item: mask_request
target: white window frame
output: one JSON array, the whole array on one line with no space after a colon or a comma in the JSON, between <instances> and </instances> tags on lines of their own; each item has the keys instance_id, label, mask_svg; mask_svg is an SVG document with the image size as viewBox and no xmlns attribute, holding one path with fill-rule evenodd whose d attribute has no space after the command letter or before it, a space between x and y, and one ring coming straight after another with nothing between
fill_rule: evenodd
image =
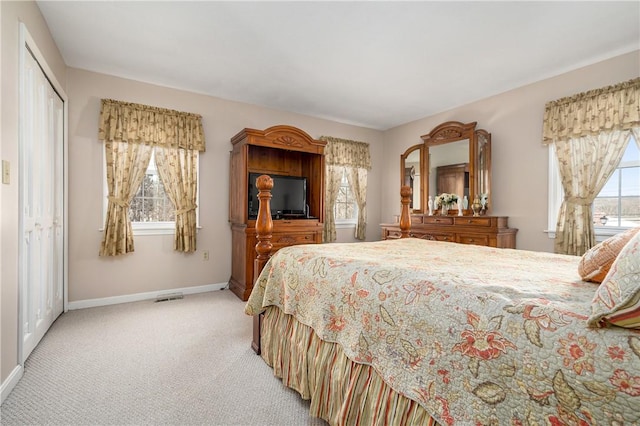
<instances>
[{"instance_id":1,"label":"white window frame","mask_svg":"<svg viewBox=\"0 0 640 426\"><path fill-rule=\"evenodd\" d=\"M546 231L550 239L555 239L556 233L557 218L563 199L564 192L562 186L554 144L552 142L549 146L549 185L548 189L549 193L548 212L548 228ZM610 237L630 228L627 227L598 226L594 224L594 230L596 242L601 242ZM629 143L636 143L630 140Z\"/></svg>"},{"instance_id":2,"label":"white window frame","mask_svg":"<svg viewBox=\"0 0 640 426\"><path fill-rule=\"evenodd\" d=\"M132 222L132 228L134 236L139 235L175 235L175 221L149 222ZM102 226L99 231L104 232L104 223L106 219L106 215L108 206L108 187L106 177L106 151L103 143L103 203ZM199 204L200 182L200 172L199 168L200 162L200 155L198 152L197 171L196 217L196 228L200 230L199 219Z\"/></svg>"},{"instance_id":3,"label":"white window frame","mask_svg":"<svg viewBox=\"0 0 640 426\"><path fill-rule=\"evenodd\" d=\"M357 226L358 218L358 205L354 197L353 199L354 213L355 218L349 219L335 219L336 229L355 228ZM347 167L343 167L343 176L346 180ZM335 206L334 204L334 215L335 213ZM352 188L350 188L350 191L353 192ZM336 203L337 205L337 200Z\"/></svg>"}]
</instances>

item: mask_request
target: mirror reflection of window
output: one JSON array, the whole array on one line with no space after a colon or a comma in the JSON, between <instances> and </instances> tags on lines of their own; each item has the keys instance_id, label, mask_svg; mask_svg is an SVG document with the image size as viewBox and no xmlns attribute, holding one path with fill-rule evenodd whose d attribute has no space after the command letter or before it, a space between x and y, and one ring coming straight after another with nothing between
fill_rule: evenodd
<instances>
[{"instance_id":1,"label":"mirror reflection of window","mask_svg":"<svg viewBox=\"0 0 640 426\"><path fill-rule=\"evenodd\" d=\"M421 171L420 162L420 150L415 150L408 155L405 161L405 185L412 187L412 199L410 204L410 208L416 210L421 209L420 202L421 186L420 169Z\"/></svg>"},{"instance_id":2,"label":"mirror reflection of window","mask_svg":"<svg viewBox=\"0 0 640 426\"><path fill-rule=\"evenodd\" d=\"M487 141L484 135L480 134L478 137L478 174L477 172L478 180L478 193L486 193L488 192L486 184L488 180L487 172L488 174L487 159Z\"/></svg>"}]
</instances>

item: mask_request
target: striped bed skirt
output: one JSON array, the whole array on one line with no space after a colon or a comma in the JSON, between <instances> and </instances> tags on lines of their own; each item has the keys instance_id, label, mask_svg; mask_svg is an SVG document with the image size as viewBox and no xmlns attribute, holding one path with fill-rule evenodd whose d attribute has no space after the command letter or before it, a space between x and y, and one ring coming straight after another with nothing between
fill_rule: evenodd
<instances>
[{"instance_id":1,"label":"striped bed skirt","mask_svg":"<svg viewBox=\"0 0 640 426\"><path fill-rule=\"evenodd\" d=\"M433 426L438 424L421 405L395 391L385 383L371 366L357 363L348 359L338 344L322 341L311 328L299 322L293 316L283 313L278 307L272 306L266 309L261 329L261 355L267 364L273 368L274 375L282 380L284 385L299 392L303 399L310 400L310 415L326 420L331 426L354 425L394 425L398 426L415 425Z\"/></svg>"}]
</instances>

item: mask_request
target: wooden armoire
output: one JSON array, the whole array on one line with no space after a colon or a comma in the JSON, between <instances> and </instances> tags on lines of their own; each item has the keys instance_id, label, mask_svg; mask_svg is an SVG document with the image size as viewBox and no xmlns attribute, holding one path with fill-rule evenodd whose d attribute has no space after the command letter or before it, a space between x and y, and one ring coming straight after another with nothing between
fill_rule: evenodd
<instances>
[{"instance_id":1,"label":"wooden armoire","mask_svg":"<svg viewBox=\"0 0 640 426\"><path fill-rule=\"evenodd\" d=\"M249 213L249 185L255 186L255 182L249 182L249 175L257 173L271 175L303 177L307 179L307 190L306 199L308 206L307 214L301 218L274 218L273 222L272 253L283 247L299 244L321 243L324 218L324 174L325 170L324 149L327 142L313 139L304 131L293 126L280 125L261 130L245 128L231 139L232 148L230 159L229 219L232 232L232 271L228 286L241 300L247 300L253 287L256 237L255 222Z\"/></svg>"},{"instance_id":2,"label":"wooden armoire","mask_svg":"<svg viewBox=\"0 0 640 426\"><path fill-rule=\"evenodd\" d=\"M458 194L461 196L469 196L469 163L462 163L443 166L438 166L436 169L436 194L447 193Z\"/></svg>"}]
</instances>

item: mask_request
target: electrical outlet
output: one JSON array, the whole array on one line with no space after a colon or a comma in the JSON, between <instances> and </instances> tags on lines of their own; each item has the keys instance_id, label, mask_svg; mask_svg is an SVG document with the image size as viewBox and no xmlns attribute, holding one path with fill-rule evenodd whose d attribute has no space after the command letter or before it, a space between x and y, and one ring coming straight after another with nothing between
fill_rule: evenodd
<instances>
[{"instance_id":1,"label":"electrical outlet","mask_svg":"<svg viewBox=\"0 0 640 426\"><path fill-rule=\"evenodd\" d=\"M204 261L208 261L209 259L209 250L204 250L203 253L203 259Z\"/></svg>"}]
</instances>

